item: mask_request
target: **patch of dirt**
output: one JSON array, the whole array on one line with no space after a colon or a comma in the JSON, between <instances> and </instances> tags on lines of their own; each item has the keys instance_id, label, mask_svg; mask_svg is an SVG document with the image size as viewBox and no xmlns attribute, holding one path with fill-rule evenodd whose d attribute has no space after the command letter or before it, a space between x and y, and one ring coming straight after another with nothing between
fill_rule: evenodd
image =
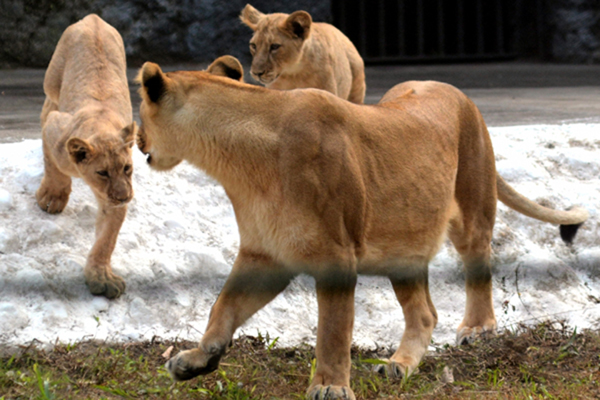
<instances>
[{"instance_id":1,"label":"patch of dirt","mask_svg":"<svg viewBox=\"0 0 600 400\"><path fill-rule=\"evenodd\" d=\"M54 377L48 387L58 399L134 398L163 399L277 399L302 397L314 368L314 349L309 346L278 348L275 340L261 337L245 336L235 340L225 356L218 371L174 386L163 367L165 350L173 346L172 356L181 350L195 347L196 343L185 341L163 341L157 338L150 341L114 344L92 341L69 345L57 345L52 351L43 351L31 346L22 348L16 355L0 358L0 393L6 393L6 399L39 398L39 387L32 370L43 369L45 375ZM358 399L511 399L541 398L570 399L600 399L600 333L596 331L577 331L560 322L543 322L535 327L519 326L494 336L483 338L470 345L457 347L445 345L428 354L422 362L417 373L398 382L372 373L373 360L385 357L389 349L364 350L352 347L352 385ZM27 385L27 376L32 376L30 391Z\"/></svg>"}]
</instances>

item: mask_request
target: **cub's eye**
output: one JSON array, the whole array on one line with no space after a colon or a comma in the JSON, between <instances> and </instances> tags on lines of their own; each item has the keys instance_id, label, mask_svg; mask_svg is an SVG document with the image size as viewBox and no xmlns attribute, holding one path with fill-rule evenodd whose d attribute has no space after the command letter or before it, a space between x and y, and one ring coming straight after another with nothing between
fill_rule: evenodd
<instances>
[{"instance_id":1,"label":"cub's eye","mask_svg":"<svg viewBox=\"0 0 600 400\"><path fill-rule=\"evenodd\" d=\"M108 178L109 176L109 175L108 171L104 170L100 170L100 171L95 172L102 177Z\"/></svg>"},{"instance_id":2,"label":"cub's eye","mask_svg":"<svg viewBox=\"0 0 600 400\"><path fill-rule=\"evenodd\" d=\"M252 52L256 51L256 44L252 43L250 43L250 49Z\"/></svg>"},{"instance_id":3,"label":"cub's eye","mask_svg":"<svg viewBox=\"0 0 600 400\"><path fill-rule=\"evenodd\" d=\"M281 46L281 44L271 44L270 49L270 51L274 51L278 50Z\"/></svg>"},{"instance_id":4,"label":"cub's eye","mask_svg":"<svg viewBox=\"0 0 600 400\"><path fill-rule=\"evenodd\" d=\"M126 165L124 168L124 173L126 174L130 174L132 171L132 166L130 165Z\"/></svg>"}]
</instances>

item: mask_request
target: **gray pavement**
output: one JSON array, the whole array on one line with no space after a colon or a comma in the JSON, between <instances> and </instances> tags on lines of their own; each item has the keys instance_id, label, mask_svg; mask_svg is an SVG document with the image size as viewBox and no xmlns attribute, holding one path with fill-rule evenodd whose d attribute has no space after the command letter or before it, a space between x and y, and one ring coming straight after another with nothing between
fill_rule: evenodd
<instances>
[{"instance_id":1,"label":"gray pavement","mask_svg":"<svg viewBox=\"0 0 600 400\"><path fill-rule=\"evenodd\" d=\"M529 124L552 124L566 122L600 122L600 65L548 64L509 62L501 63L438 65L416 66L379 66L367 68L367 103L377 102L384 92L396 83L408 80L436 80L452 84L465 92L479 108L489 126L505 126Z\"/></svg>"},{"instance_id":2,"label":"gray pavement","mask_svg":"<svg viewBox=\"0 0 600 400\"><path fill-rule=\"evenodd\" d=\"M575 65L520 63L503 63L438 65L370 66L366 68L367 84L367 103L376 103L387 90L397 83L408 80L437 80L453 84L465 92L480 109L489 126L508 126L512 125L573 122L600 122L600 65ZM0 70L0 143L12 142L40 137L39 116L44 99L42 83L45 71L40 69L18 69L14 70ZM137 85L132 82L137 70L131 68L128 72L135 118L139 120L137 113L139 102ZM205 65L183 67L203 69ZM163 69L171 70L179 67L171 66Z\"/></svg>"}]
</instances>

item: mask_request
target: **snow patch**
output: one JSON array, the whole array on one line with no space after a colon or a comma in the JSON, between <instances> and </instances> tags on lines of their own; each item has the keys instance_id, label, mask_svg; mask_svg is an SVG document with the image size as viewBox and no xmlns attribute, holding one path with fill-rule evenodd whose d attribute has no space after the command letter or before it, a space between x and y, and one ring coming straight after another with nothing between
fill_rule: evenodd
<instances>
[{"instance_id":1,"label":"snow patch","mask_svg":"<svg viewBox=\"0 0 600 400\"><path fill-rule=\"evenodd\" d=\"M184 163L166 174L149 170L141 153L134 152L134 197L112 258L114 271L124 277L128 286L123 297L112 301L89 294L82 273L93 241L97 204L90 190L81 180L75 179L69 203L61 215L50 215L39 210L34 196L43 174L43 159L40 139L0 145L0 342L10 345L26 344L35 339L48 344L94 338L124 341L146 339L155 336L200 340L211 308L230 271L238 249L238 232L233 210L221 186L198 169ZM548 206L563 209L578 204L590 211L590 219L582 226L572 248L561 243L557 227L529 219L499 204L493 242L494 305L500 328L547 318L564 318L579 328L594 326L600 319L600 239L598 219L600 207L600 143L597 138L599 124L577 124L490 128L500 174L521 193ZM281 295L250 319L237 333L268 335L283 346L316 341L317 309L313 278L299 275ZM402 312L387 278L360 276L357 284L354 342L364 347L397 346L405 326ZM457 252L447 243L430 265L430 290L440 318L432 339L437 343L453 342L465 308L464 277Z\"/></svg>"}]
</instances>

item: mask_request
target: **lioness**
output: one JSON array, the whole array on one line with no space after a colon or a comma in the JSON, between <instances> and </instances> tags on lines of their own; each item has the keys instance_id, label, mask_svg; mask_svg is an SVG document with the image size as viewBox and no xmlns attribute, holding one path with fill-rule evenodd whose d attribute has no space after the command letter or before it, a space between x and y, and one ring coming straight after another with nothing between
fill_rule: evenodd
<instances>
[{"instance_id":1,"label":"lioness","mask_svg":"<svg viewBox=\"0 0 600 400\"><path fill-rule=\"evenodd\" d=\"M138 74L141 90L139 146L153 169L169 170L185 159L221 182L235 210L240 236L240 249L229 277L212 310L206 330L198 348L179 353L166 364L174 379L183 380L215 370L236 329L283 290L294 276L303 272L315 277L319 312L316 349L317 369L307 394L310 399L355 399L349 384L355 284L358 273L388 275L403 311L406 327L398 350L379 370L396 377L412 373L426 352L438 318L428 290L428 266L447 234L464 261L466 280L466 312L456 334L459 344L496 327L492 298L490 247L498 199L519 212L539 220L560 224L565 241L572 240L578 225L588 219L586 210L555 211L541 206L520 195L496 173L491 141L480 111L463 93L446 83L410 81L393 87L376 106L355 105L321 90L274 91L203 72L162 72L158 65L147 62Z\"/></svg>"},{"instance_id":2,"label":"lioness","mask_svg":"<svg viewBox=\"0 0 600 400\"><path fill-rule=\"evenodd\" d=\"M257 80L272 89L320 88L352 102L362 104L364 100L366 87L363 61L355 47L345 35L332 25L325 23L313 23L310 14L304 11L297 11L289 15L281 13L263 14L247 3L240 16L241 21L253 30L254 34L250 41L250 51L253 57L250 74Z\"/></svg>"},{"instance_id":3,"label":"lioness","mask_svg":"<svg viewBox=\"0 0 600 400\"><path fill-rule=\"evenodd\" d=\"M132 179L132 147L135 140L136 125L132 120L132 110L126 74L126 62L123 41L118 32L96 15L91 14L66 29L58 43L45 75L44 90L46 97L41 114L44 161L44 176L35 197L41 209L50 213L61 213L66 206L71 190L71 177L81 177L92 189L99 205L96 223L96 240L89 254L84 271L86 282L92 293L112 298L118 297L126 288L122 278L114 274L111 268L110 259L121 227L127 211L127 203L133 198Z\"/></svg>"}]
</instances>

